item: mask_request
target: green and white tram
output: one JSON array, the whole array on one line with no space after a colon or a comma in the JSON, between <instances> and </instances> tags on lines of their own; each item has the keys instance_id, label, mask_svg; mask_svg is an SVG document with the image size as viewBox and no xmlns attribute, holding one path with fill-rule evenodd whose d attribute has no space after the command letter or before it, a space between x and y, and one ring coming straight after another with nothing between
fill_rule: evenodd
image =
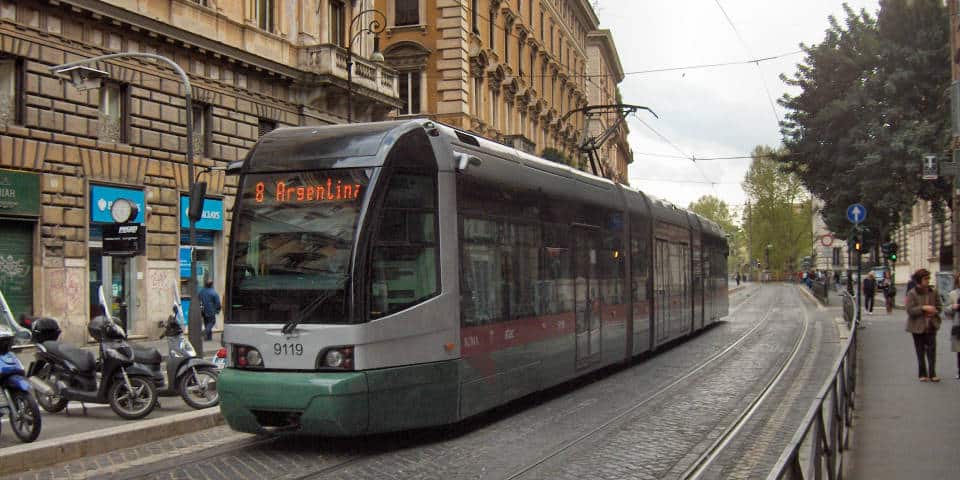
<instances>
[{"instance_id":1,"label":"green and white tram","mask_svg":"<svg viewBox=\"0 0 960 480\"><path fill-rule=\"evenodd\" d=\"M358 435L453 423L512 400L659 347L714 323L727 314L726 239L715 223L628 188L431 121L408 121L280 129L265 135L242 163L231 231L224 333L230 360L219 381L222 413L231 427L244 432L279 431L337 436Z\"/></svg>"}]
</instances>

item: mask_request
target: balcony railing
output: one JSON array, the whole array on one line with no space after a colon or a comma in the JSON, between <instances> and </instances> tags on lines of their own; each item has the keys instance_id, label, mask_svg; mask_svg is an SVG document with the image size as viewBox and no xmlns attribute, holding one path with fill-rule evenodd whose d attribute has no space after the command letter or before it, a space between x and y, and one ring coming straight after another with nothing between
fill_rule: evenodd
<instances>
[{"instance_id":1,"label":"balcony railing","mask_svg":"<svg viewBox=\"0 0 960 480\"><path fill-rule=\"evenodd\" d=\"M321 75L328 75L346 81L348 77L347 66L348 57L346 49L332 44L324 44L301 48L300 56L300 68ZM395 72L390 68L368 60L355 54L353 58L353 76L352 80L355 93L360 93L360 88L364 88L395 99L399 97L397 76Z\"/></svg>"}]
</instances>

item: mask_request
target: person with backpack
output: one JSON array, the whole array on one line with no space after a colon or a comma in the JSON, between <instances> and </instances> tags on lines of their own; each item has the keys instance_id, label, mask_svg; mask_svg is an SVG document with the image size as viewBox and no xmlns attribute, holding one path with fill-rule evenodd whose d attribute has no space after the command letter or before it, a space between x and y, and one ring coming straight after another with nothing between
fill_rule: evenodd
<instances>
[{"instance_id":1,"label":"person with backpack","mask_svg":"<svg viewBox=\"0 0 960 480\"><path fill-rule=\"evenodd\" d=\"M212 340L212 330L216 322L216 315L220 313L221 309L220 297L213 288L213 281L210 279L206 279L204 288L201 289L198 295L204 324L204 339L208 341Z\"/></svg>"}]
</instances>

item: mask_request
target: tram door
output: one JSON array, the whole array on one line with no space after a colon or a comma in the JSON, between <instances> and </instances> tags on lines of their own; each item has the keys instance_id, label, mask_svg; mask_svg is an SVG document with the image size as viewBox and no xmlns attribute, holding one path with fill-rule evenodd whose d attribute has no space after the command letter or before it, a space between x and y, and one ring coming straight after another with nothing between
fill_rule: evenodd
<instances>
[{"instance_id":1,"label":"tram door","mask_svg":"<svg viewBox=\"0 0 960 480\"><path fill-rule=\"evenodd\" d=\"M599 283L597 274L599 249L600 244L598 230L577 227L573 229L574 237L575 265L575 287L576 353L577 365L580 366L598 358L601 350L601 336L602 332L601 313L602 306Z\"/></svg>"},{"instance_id":2,"label":"tram door","mask_svg":"<svg viewBox=\"0 0 960 480\"><path fill-rule=\"evenodd\" d=\"M660 345L669 335L669 328L670 322L669 316L670 310L668 289L671 284L670 278L669 257L670 256L669 245L667 241L657 239L656 244L654 266L654 345Z\"/></svg>"}]
</instances>

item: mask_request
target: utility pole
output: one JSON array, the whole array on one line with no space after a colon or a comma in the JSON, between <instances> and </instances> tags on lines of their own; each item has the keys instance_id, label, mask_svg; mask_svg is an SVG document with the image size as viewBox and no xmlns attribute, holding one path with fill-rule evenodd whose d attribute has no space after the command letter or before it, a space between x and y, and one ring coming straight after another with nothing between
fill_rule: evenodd
<instances>
[{"instance_id":1,"label":"utility pole","mask_svg":"<svg viewBox=\"0 0 960 480\"><path fill-rule=\"evenodd\" d=\"M957 159L960 154L960 118L960 80L960 65L950 60L952 81L950 92L952 99L951 117L952 131L952 158ZM953 272L960 272L960 187L959 177L954 177L951 188L953 201L951 230L953 255L952 262ZM950 51L955 52L960 45L959 35L960 21L957 0L949 1L950 35Z\"/></svg>"}]
</instances>

